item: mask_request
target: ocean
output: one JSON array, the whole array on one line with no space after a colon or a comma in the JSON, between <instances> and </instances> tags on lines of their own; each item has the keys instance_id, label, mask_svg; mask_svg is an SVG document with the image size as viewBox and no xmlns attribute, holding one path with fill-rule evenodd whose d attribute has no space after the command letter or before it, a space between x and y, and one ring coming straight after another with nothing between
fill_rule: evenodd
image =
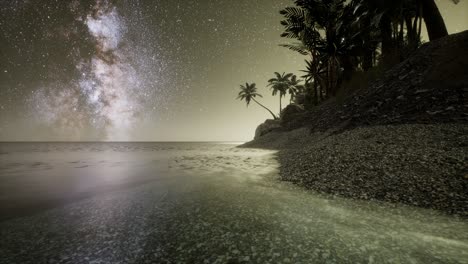
<instances>
[{"instance_id":1,"label":"ocean","mask_svg":"<svg viewBox=\"0 0 468 264\"><path fill-rule=\"evenodd\" d=\"M275 158L275 151L238 148L236 143L108 143L0 143L0 263L331 263L468 263L468 223L464 220L431 210L370 201L360 201L321 194L279 180L280 165Z\"/></svg>"}]
</instances>

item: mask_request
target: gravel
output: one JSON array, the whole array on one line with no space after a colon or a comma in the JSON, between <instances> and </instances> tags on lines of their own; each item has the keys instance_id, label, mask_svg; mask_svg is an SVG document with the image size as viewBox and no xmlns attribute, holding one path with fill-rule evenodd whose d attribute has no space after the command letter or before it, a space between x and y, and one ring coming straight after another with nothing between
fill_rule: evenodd
<instances>
[{"instance_id":1,"label":"gravel","mask_svg":"<svg viewBox=\"0 0 468 264\"><path fill-rule=\"evenodd\" d=\"M278 158L281 178L320 192L358 199L375 200L398 203L439 210L452 215L468 216L468 171L467 166L468 124L434 124L430 125L414 124L403 124L357 128L340 133L331 131L310 133L307 129L300 129L288 132L274 132L266 135L255 141L243 145L249 147L279 149Z\"/></svg>"}]
</instances>

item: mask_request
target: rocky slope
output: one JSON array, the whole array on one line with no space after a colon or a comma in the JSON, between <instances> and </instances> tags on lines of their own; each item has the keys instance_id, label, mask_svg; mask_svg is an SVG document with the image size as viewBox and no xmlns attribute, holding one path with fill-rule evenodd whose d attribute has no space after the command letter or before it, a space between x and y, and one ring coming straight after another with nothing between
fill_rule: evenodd
<instances>
[{"instance_id":1,"label":"rocky slope","mask_svg":"<svg viewBox=\"0 0 468 264\"><path fill-rule=\"evenodd\" d=\"M401 203L440 210L452 214L468 216L468 102L467 98L468 90L468 30L424 45L409 58L389 71L367 89L359 91L341 103L330 101L308 113L298 113L286 120L282 120L281 125L244 146L280 149L278 156L281 166L281 177L317 191L361 199L373 199Z\"/></svg>"},{"instance_id":2,"label":"rocky slope","mask_svg":"<svg viewBox=\"0 0 468 264\"><path fill-rule=\"evenodd\" d=\"M436 41L425 44L406 60L385 73L383 77L375 82L367 89L358 91L351 97L345 99L343 103L338 104L333 101L329 101L310 113L296 115L284 124L285 129L290 130L305 126L309 127L314 131L322 131L339 128L344 129L366 125L376 125L410 123L468 123L468 30Z\"/></svg>"}]
</instances>

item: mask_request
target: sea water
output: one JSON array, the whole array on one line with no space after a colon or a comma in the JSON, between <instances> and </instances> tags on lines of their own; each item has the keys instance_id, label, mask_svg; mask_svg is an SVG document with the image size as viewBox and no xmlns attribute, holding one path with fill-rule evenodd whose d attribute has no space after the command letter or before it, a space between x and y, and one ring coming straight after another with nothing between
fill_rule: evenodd
<instances>
[{"instance_id":1,"label":"sea water","mask_svg":"<svg viewBox=\"0 0 468 264\"><path fill-rule=\"evenodd\" d=\"M279 180L279 168L274 151L238 148L232 143L0 143L0 263L269 263L468 263L468 221L435 211L386 203L360 201L319 194Z\"/></svg>"}]
</instances>

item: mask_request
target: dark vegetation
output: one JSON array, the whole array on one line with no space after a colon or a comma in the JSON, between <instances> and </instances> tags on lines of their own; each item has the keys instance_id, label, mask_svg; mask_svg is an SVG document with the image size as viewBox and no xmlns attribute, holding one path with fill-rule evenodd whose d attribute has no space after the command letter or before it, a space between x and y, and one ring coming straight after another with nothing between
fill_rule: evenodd
<instances>
[{"instance_id":1,"label":"dark vegetation","mask_svg":"<svg viewBox=\"0 0 468 264\"><path fill-rule=\"evenodd\" d=\"M468 108L467 99L468 75L465 70L468 66L468 54L466 50L468 43L468 30L425 44L415 52L406 60L387 71L377 80L368 86L355 92L350 96L333 98L306 112L298 113L290 116L281 122L284 129L290 130L306 126L313 131L324 131L332 129L338 132L355 127L398 124L468 123Z\"/></svg>"},{"instance_id":2,"label":"dark vegetation","mask_svg":"<svg viewBox=\"0 0 468 264\"><path fill-rule=\"evenodd\" d=\"M279 12L285 18L281 23L284 28L284 32L281 36L293 41L282 46L306 56L304 74L299 80L293 73L285 74L275 73L275 77L269 80L269 86L272 90L273 95L279 95L280 114L282 110L282 98L289 94L290 102L301 107L309 112L330 99L341 101L358 90L368 88L369 84L382 77L385 72L408 57L422 45L421 35L424 25L431 41L444 37L448 35L444 21L436 5L434 0L379 0L375 1L355 0L350 1L340 0L295 0L295 6L285 8ZM451 0L456 4L459 0Z\"/></svg>"}]
</instances>

